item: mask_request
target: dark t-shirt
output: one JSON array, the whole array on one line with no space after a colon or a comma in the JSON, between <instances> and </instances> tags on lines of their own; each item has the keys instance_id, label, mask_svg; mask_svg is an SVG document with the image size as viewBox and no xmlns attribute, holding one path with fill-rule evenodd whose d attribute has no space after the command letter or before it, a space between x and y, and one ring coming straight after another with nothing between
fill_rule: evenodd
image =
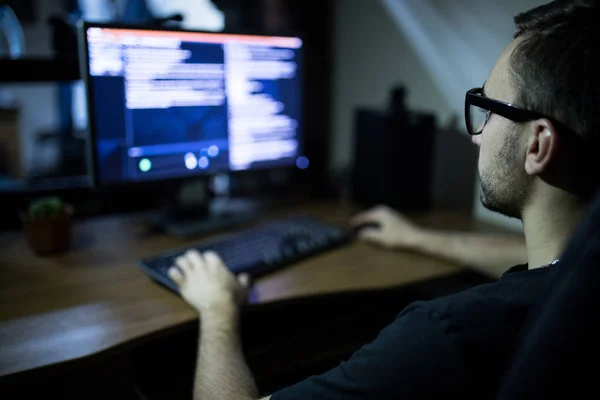
<instances>
[{"instance_id":1,"label":"dark t-shirt","mask_svg":"<svg viewBox=\"0 0 600 400\"><path fill-rule=\"evenodd\" d=\"M382 330L373 342L364 346L347 361L321 375L311 377L272 395L272 400L311 399L404 399L458 396L470 398L493 398L512 354L519 331L537 295L543 287L549 268L527 270L525 266L518 266L511 269L497 282L476 287L454 295L425 302L415 302L402 311L391 325Z\"/></svg>"}]
</instances>

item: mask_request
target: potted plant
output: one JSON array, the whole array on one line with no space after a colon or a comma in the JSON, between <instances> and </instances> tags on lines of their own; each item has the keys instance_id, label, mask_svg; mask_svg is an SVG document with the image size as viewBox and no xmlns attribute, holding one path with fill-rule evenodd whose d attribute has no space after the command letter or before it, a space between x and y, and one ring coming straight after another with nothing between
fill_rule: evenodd
<instances>
[{"instance_id":1,"label":"potted plant","mask_svg":"<svg viewBox=\"0 0 600 400\"><path fill-rule=\"evenodd\" d=\"M73 212L72 206L63 203L61 199L57 197L48 197L36 200L30 204L29 209L22 216L25 234L29 245L36 254L46 254L63 251L69 248L71 227L71 219Z\"/></svg>"}]
</instances>

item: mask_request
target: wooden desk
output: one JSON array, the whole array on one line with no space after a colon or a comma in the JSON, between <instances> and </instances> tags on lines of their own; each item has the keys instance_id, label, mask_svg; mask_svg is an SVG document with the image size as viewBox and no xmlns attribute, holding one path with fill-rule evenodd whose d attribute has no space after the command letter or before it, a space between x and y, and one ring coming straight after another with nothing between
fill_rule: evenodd
<instances>
[{"instance_id":1,"label":"wooden desk","mask_svg":"<svg viewBox=\"0 0 600 400\"><path fill-rule=\"evenodd\" d=\"M20 233L0 235L1 260L0 267L0 377L15 376L63 363L83 360L171 332L198 319L196 313L180 298L149 279L138 267L138 259L186 244L163 235L150 232L142 215L105 217L78 223L73 229L73 250L64 255L41 258L33 256ZM347 246L307 260L269 275L257 281L254 288L257 299L254 306L291 298L357 290L387 288L455 273L461 269L441 261L414 254L382 251L362 243L353 243ZM320 204L273 212L268 218L277 218L300 211L329 222L344 225L354 209L333 204ZM475 224L465 217L431 215L420 219L423 223L442 227L491 230L486 226Z\"/></svg>"}]
</instances>

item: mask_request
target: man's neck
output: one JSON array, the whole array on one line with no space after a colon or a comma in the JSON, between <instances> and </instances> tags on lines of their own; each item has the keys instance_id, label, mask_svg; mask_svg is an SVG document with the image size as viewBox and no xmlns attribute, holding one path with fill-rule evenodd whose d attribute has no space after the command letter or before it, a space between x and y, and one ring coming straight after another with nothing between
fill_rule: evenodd
<instances>
[{"instance_id":1,"label":"man's neck","mask_svg":"<svg viewBox=\"0 0 600 400\"><path fill-rule=\"evenodd\" d=\"M526 240L529 268L532 269L547 265L560 257L573 231L581 218L587 204L563 191L556 196L545 196L536 204L530 204L524 212L522 221Z\"/></svg>"}]
</instances>

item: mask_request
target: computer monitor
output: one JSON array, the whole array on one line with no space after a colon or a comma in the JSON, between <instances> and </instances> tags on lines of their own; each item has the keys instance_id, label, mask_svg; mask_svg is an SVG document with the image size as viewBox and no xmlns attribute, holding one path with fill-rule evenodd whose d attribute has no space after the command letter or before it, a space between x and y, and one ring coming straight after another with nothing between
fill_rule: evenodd
<instances>
[{"instance_id":1,"label":"computer monitor","mask_svg":"<svg viewBox=\"0 0 600 400\"><path fill-rule=\"evenodd\" d=\"M87 91L91 157L94 182L97 186L108 186L145 182L198 177L219 172L292 166L307 168L308 160L303 156L302 137L302 41L299 37L254 35L132 28L84 22L80 27L82 69Z\"/></svg>"}]
</instances>

